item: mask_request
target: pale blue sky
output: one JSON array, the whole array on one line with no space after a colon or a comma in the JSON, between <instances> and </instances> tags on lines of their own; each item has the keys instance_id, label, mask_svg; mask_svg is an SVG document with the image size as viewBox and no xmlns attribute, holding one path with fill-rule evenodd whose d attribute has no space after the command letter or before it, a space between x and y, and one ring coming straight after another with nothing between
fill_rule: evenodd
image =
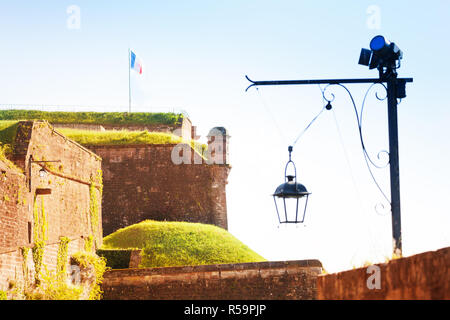
<instances>
[{"instance_id":1,"label":"pale blue sky","mask_svg":"<svg viewBox=\"0 0 450 320\"><path fill-rule=\"evenodd\" d=\"M293 156L299 171L299 178L312 193L305 226L278 226L271 194L282 181L288 146L323 105L319 87L265 87L245 93L247 73L253 80L376 77L377 73L357 64L361 47L368 47L370 39L380 33L397 43L404 52L400 76L414 78L414 84L407 84L407 98L399 105L399 122L402 216L404 253L408 255L450 245L449 164L450 111L448 101L450 67L448 63L450 19L450 1L440 1L197 1L0 1L0 94L0 104L60 105L62 110L126 111L128 107L128 48L133 48L144 63L143 76L132 75L133 111L186 110L203 137L215 125L227 126L231 133L231 171L228 188L229 231L269 260L319 258L330 271L350 268L366 261L380 261L391 252L391 215L377 213L373 208L382 199L368 173L361 152L353 109L345 92L338 88L334 89L336 99L333 104L341 135L340 139L332 111L324 113L296 145ZM375 157L378 151L387 149L386 103L377 101L371 93L364 116L364 132L369 152ZM71 17L66 11L71 4L80 7L80 29L69 29L66 21ZM379 29L372 29L367 22L374 16L367 11L371 5L380 10ZM377 170L376 174L385 192L389 195L388 170ZM367 86L349 85L359 107Z\"/></svg>"}]
</instances>

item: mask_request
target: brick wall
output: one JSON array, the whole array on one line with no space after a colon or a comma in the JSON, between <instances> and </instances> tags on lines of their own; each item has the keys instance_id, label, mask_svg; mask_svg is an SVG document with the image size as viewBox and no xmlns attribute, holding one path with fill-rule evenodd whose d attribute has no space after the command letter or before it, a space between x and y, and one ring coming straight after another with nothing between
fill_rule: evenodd
<instances>
[{"instance_id":1,"label":"brick wall","mask_svg":"<svg viewBox=\"0 0 450 320\"><path fill-rule=\"evenodd\" d=\"M81 239L93 233L99 246L102 241L101 216L101 197L100 188L95 188L94 193L98 200L99 218L99 224L94 234L89 213L91 197L90 192L90 183L91 177L95 177L101 169L101 158L85 148L68 139L56 132L45 122L24 121L19 123L12 158L18 169L11 166L0 160L0 286L5 286L5 282L13 276L20 276L22 269L22 258L19 248L23 246L32 247L34 242L34 206L41 210L43 204L48 227L47 232L46 248L47 254L44 258L44 262L49 262L48 268L52 268L56 261L56 252L60 237L64 236L84 243ZM61 160L57 163L50 163L46 165L47 175L41 179L39 172L42 166L36 163L31 164L31 192L29 188L29 161L31 155L36 160ZM45 195L37 195L36 189L51 189L51 194ZM77 248L83 245L75 244Z\"/></svg>"},{"instance_id":2,"label":"brick wall","mask_svg":"<svg viewBox=\"0 0 450 320\"><path fill-rule=\"evenodd\" d=\"M427 299L450 299L450 246L437 251L424 253L404 258L393 260L388 263L375 265L376 267L358 269L332 274L319 276L317 280L318 294L318 299L337 300L379 300L404 299L411 300L418 299L422 300ZM377 284L376 275L379 269L379 281Z\"/></svg>"},{"instance_id":3,"label":"brick wall","mask_svg":"<svg viewBox=\"0 0 450 320\"><path fill-rule=\"evenodd\" d=\"M45 122L34 122L30 129L32 133L22 142L17 137L14 145L19 146L28 143L27 151L18 156L15 148L14 156L18 164L24 163L23 168L26 176L28 176L28 161L31 155L34 160L40 160L47 161L60 160L60 162L44 164L48 173L43 179L39 175L42 165L35 163L31 164L32 187L30 192L32 196L28 209L32 209L35 198L39 207L43 200L49 226L48 237L48 242L57 242L60 236L75 237L82 235L86 236L92 233L89 214L90 196L89 188L91 183L91 179L95 179L101 168L101 158L85 148L60 134ZM96 188L95 193L99 206L99 226L98 231L95 235L98 243L102 242L101 217L101 197L100 190ZM36 195L36 188L52 188L51 195ZM29 122L19 125L19 129L24 125L28 127Z\"/></svg>"},{"instance_id":4,"label":"brick wall","mask_svg":"<svg viewBox=\"0 0 450 320\"><path fill-rule=\"evenodd\" d=\"M24 278L27 277L29 283L33 281L35 273L31 249L29 251L26 262L26 271L24 271L24 259L21 250L18 248L12 251L0 253L0 290L7 290L11 282L12 282L18 285L24 283ZM47 268L48 272L56 273L57 255L59 246L59 242L55 243L46 243L43 258L43 263ZM67 253L67 263L69 263L70 256L76 252L84 249L85 240L82 237L72 239L69 243ZM66 269L69 273L69 268ZM46 272L43 269L42 272Z\"/></svg>"},{"instance_id":5,"label":"brick wall","mask_svg":"<svg viewBox=\"0 0 450 320\"><path fill-rule=\"evenodd\" d=\"M91 150L102 157L103 180L104 184L103 206L103 225L104 235L108 235L120 228L148 219L158 220L198 222L216 225L227 229L226 192L227 177L230 169L229 165L188 164L181 164L177 165L172 162L171 156L174 145L120 145L118 146L86 146Z\"/></svg>"},{"instance_id":6,"label":"brick wall","mask_svg":"<svg viewBox=\"0 0 450 320\"><path fill-rule=\"evenodd\" d=\"M22 172L12 167L6 162L0 161L0 253L6 251L17 248L15 247L26 245L30 243L28 235L28 223L32 218L29 208L29 204L32 197L28 194L28 190L26 186L26 179Z\"/></svg>"},{"instance_id":7,"label":"brick wall","mask_svg":"<svg viewBox=\"0 0 450 320\"><path fill-rule=\"evenodd\" d=\"M282 299L315 299L317 294L316 283L317 275L321 273L321 263L317 260L305 260L301 261L270 262L231 264L160 268L111 270L106 273L102 286L104 293L104 299L111 300L127 299L146 300L194 300L198 299L209 300L238 300L269 299L273 300Z\"/></svg>"}]
</instances>

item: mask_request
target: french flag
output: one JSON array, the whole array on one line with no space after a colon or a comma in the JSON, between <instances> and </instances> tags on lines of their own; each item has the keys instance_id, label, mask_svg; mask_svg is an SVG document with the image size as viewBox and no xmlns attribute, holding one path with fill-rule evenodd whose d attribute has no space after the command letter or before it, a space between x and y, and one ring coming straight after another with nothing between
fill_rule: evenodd
<instances>
[{"instance_id":1,"label":"french flag","mask_svg":"<svg viewBox=\"0 0 450 320\"><path fill-rule=\"evenodd\" d=\"M140 74L142 74L142 65L141 61L136 55L133 51L130 51L130 68L133 69Z\"/></svg>"}]
</instances>

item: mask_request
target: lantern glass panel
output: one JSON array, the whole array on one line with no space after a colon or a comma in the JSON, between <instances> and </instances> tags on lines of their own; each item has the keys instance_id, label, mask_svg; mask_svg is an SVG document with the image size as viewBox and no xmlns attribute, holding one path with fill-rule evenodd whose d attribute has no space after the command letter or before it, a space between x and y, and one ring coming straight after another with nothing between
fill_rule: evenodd
<instances>
[{"instance_id":1,"label":"lantern glass panel","mask_svg":"<svg viewBox=\"0 0 450 320\"><path fill-rule=\"evenodd\" d=\"M41 170L40 168L39 175L41 178L45 178L47 173L45 169L43 167Z\"/></svg>"},{"instance_id":2,"label":"lantern glass panel","mask_svg":"<svg viewBox=\"0 0 450 320\"><path fill-rule=\"evenodd\" d=\"M282 197L274 196L275 203L278 216L280 223L302 223L304 219L305 209L306 209L307 201L308 196L296 197Z\"/></svg>"}]
</instances>

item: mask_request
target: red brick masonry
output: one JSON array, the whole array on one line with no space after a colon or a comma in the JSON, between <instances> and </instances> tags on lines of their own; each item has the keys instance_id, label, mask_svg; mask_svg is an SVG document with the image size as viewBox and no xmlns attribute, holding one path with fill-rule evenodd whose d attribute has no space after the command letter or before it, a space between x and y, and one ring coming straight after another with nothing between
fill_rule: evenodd
<instances>
[{"instance_id":1,"label":"red brick masonry","mask_svg":"<svg viewBox=\"0 0 450 320\"><path fill-rule=\"evenodd\" d=\"M367 281L370 276L369 283L373 284L372 280L375 275L373 270L368 273L367 267L328 275L322 275L317 278L318 298L330 300L368 300L383 299L388 300L443 299L447 300L450 299L450 246L433 252L427 252L404 258L393 260L388 263L382 264L376 264L379 268L380 282L380 289L375 288L369 289L367 285Z\"/></svg>"},{"instance_id":2,"label":"red brick masonry","mask_svg":"<svg viewBox=\"0 0 450 320\"><path fill-rule=\"evenodd\" d=\"M217 300L288 299L317 299L316 279L323 269L319 260L303 260L301 261L269 262L211 265L178 267L156 268L111 270L106 273L103 281L104 299L109 300L129 299L138 300Z\"/></svg>"},{"instance_id":3,"label":"red brick masonry","mask_svg":"<svg viewBox=\"0 0 450 320\"><path fill-rule=\"evenodd\" d=\"M85 238L91 234L96 235L98 247L102 244L101 213L101 195L98 187L94 190L97 199L99 216L99 224L94 234L89 215L91 197L90 190L90 179L101 172L101 158L80 145L68 139L52 129L47 123L36 121L24 121L19 123L12 158L18 169L0 159L0 290L4 290L8 285L8 281L20 281L23 277L23 258L20 252L20 247L33 247L35 241L34 237L34 202L41 211L43 202L46 219L48 224L46 246L44 253L44 262L51 271L55 267L58 244L61 236L70 237L69 255L83 248ZM36 163L32 163L32 187L30 192L28 181L28 160L32 154L34 160L60 160L60 162L47 164L47 176L40 178L39 171L42 167ZM37 195L36 188L51 189L51 194L43 195ZM27 264L32 263L32 258L28 257Z\"/></svg>"},{"instance_id":4,"label":"red brick masonry","mask_svg":"<svg viewBox=\"0 0 450 320\"><path fill-rule=\"evenodd\" d=\"M227 230L226 187L230 166L226 165L190 164L174 164L171 158L172 150L175 145L114 145L110 146L85 146L102 157L103 182L104 186L103 192L102 213L104 236L122 228L149 219L161 221L178 221L197 222L216 225Z\"/></svg>"}]
</instances>

